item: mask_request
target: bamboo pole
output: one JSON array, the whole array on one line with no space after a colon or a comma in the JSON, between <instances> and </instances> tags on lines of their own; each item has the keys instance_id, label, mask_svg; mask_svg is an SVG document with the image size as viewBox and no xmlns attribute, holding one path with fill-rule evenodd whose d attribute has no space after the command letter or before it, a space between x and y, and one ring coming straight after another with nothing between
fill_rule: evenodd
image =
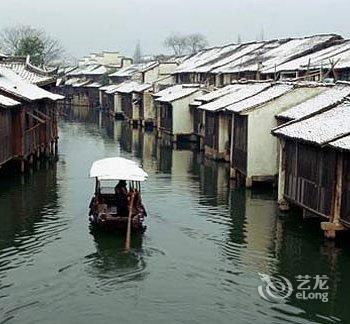
<instances>
[{"instance_id":1,"label":"bamboo pole","mask_svg":"<svg viewBox=\"0 0 350 324\"><path fill-rule=\"evenodd\" d=\"M133 206L134 198L134 191L131 196L129 207L128 221L127 226L126 240L125 244L125 248L127 251L130 250L130 246L131 228L131 223Z\"/></svg>"}]
</instances>

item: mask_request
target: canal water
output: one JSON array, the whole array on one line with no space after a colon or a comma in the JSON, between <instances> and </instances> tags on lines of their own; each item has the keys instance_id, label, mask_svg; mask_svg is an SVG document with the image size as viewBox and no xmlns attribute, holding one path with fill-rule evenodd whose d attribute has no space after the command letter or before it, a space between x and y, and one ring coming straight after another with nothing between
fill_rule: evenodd
<instances>
[{"instance_id":1,"label":"canal water","mask_svg":"<svg viewBox=\"0 0 350 324\"><path fill-rule=\"evenodd\" d=\"M325 242L318 224L311 220L302 223L299 213L279 214L276 208L275 192L265 189L254 191L233 188L228 183L228 165L206 160L192 147L174 150L163 145L153 133L132 129L123 122L107 120L99 112L76 108L68 111L59 123L60 137L59 161L55 165L41 164L40 168L23 177L10 175L1 178L0 186L0 323L329 323L350 323L350 310L347 297L350 287L350 250L347 243ZM113 156L121 156L138 161L149 174L149 181L143 186L143 200L148 210L147 231L142 237L132 237L132 251L126 254L123 249L124 236L96 233L88 225L88 205L94 189L94 181L88 178L89 167L94 160ZM258 294L258 287L262 285L261 275L282 276L290 280L296 290L296 276L327 276L328 302L314 299L298 299L294 293L279 302L266 301Z\"/></svg>"}]
</instances>

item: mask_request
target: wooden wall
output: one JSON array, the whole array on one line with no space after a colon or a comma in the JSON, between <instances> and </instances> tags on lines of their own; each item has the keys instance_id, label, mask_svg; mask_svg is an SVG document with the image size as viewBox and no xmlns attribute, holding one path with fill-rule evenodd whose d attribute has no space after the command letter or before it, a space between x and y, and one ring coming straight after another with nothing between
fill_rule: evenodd
<instances>
[{"instance_id":1,"label":"wooden wall","mask_svg":"<svg viewBox=\"0 0 350 324\"><path fill-rule=\"evenodd\" d=\"M237 170L244 175L248 174L247 173L247 151L248 147L247 143L248 121L248 117L239 115L233 115L234 123L232 138L233 143L232 144L233 148L232 157L232 167Z\"/></svg>"},{"instance_id":2,"label":"wooden wall","mask_svg":"<svg viewBox=\"0 0 350 324\"><path fill-rule=\"evenodd\" d=\"M337 157L335 151L331 149L317 147L292 141L286 141L284 152L284 159L283 163L285 166L285 197L295 203L319 215L329 218L332 212L332 205L334 190L336 175L336 161Z\"/></svg>"},{"instance_id":3,"label":"wooden wall","mask_svg":"<svg viewBox=\"0 0 350 324\"><path fill-rule=\"evenodd\" d=\"M214 114L216 113L206 111L205 116L205 135L204 144L209 147L213 149L218 150L219 132L219 120L218 115Z\"/></svg>"}]
</instances>

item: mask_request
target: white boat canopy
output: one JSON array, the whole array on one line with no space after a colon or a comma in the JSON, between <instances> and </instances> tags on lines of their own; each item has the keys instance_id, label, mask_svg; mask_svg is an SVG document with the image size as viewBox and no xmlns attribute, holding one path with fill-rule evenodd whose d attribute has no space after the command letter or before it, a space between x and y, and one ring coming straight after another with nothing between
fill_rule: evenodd
<instances>
[{"instance_id":1,"label":"white boat canopy","mask_svg":"<svg viewBox=\"0 0 350 324\"><path fill-rule=\"evenodd\" d=\"M143 182L148 178L148 174L134 161L119 157L114 157L112 158L108 158L96 161L93 164L90 171L90 178L96 178L99 180L119 180L136 181Z\"/></svg>"}]
</instances>

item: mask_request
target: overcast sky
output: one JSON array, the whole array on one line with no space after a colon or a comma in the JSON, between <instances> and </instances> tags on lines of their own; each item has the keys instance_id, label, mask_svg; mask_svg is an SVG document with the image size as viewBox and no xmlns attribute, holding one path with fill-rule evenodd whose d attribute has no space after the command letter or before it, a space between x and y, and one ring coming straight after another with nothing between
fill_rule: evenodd
<instances>
[{"instance_id":1,"label":"overcast sky","mask_svg":"<svg viewBox=\"0 0 350 324\"><path fill-rule=\"evenodd\" d=\"M300 36L318 33L338 33L345 37L350 37L350 0L56 0L0 0L0 28L6 27L17 24L27 24L43 28L53 36L61 40L67 52L76 57L80 57L92 51L103 50L118 50L128 55L133 54L137 40L140 40L143 54L153 54L164 52L163 41L166 36L173 32L186 33L199 32L206 35L211 45L215 45L235 42L239 33L244 41L255 40L263 28L266 39L279 37Z\"/></svg>"}]
</instances>

